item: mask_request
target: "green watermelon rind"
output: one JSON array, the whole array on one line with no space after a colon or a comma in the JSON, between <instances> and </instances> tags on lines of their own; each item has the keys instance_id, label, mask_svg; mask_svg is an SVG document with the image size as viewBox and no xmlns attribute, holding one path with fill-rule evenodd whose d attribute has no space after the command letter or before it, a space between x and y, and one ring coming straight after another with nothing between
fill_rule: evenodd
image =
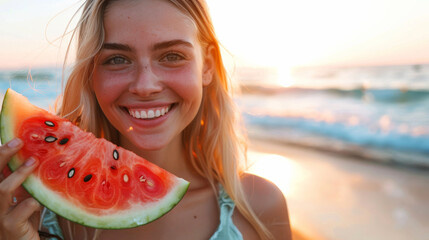
<instances>
[{"instance_id":1,"label":"green watermelon rind","mask_svg":"<svg viewBox=\"0 0 429 240\"><path fill-rule=\"evenodd\" d=\"M10 89L8 89L5 94L0 115L0 135L2 144L5 144L11 140L15 137L13 131L15 127L15 122L12 121L12 119L8 118L8 112L10 112L12 107L13 107L12 104L7 104L7 101ZM19 165L18 158L14 155L11 160L8 163L9 168L13 171L17 169Z\"/></svg>"},{"instance_id":2,"label":"green watermelon rind","mask_svg":"<svg viewBox=\"0 0 429 240\"><path fill-rule=\"evenodd\" d=\"M29 193L34 198L40 203L57 214L69 220L85 226L102 229L120 229L137 227L153 221L164 215L180 202L187 190L190 183L183 179L177 177L175 182L169 191L169 193L157 202L147 203L140 208L135 207L127 210L121 210L109 215L96 215L85 211L77 207L67 199L62 197L49 189L37 178L31 175L21 184ZM21 95L8 88L4 97L3 104L0 115L0 134L2 145L16 137L13 131L16 124L9 115L14 111L13 104L10 104L10 99L9 95ZM8 163L9 168L14 172L24 160L15 154Z\"/></svg>"},{"instance_id":3,"label":"green watermelon rind","mask_svg":"<svg viewBox=\"0 0 429 240\"><path fill-rule=\"evenodd\" d=\"M182 179L178 179L176 185L171 189L169 193L158 202L148 203L139 209L134 208L123 211L118 211L115 214L99 216L86 212L79 208L74 208L72 204L65 206L64 202L68 201L58 195L54 194L41 183L40 180L32 176L30 176L23 184L24 188L38 201L41 203L49 203L47 208L61 216L69 220L85 226L102 229L120 229L137 227L153 221L164 215L174 208L183 197L187 190L190 183ZM33 191L28 189L39 190L37 191Z\"/></svg>"}]
</instances>

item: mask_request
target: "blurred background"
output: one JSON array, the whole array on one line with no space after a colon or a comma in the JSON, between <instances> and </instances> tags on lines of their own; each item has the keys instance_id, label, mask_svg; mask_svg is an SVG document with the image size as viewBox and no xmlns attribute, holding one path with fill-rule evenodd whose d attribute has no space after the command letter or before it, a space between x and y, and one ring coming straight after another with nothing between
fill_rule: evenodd
<instances>
[{"instance_id":1,"label":"blurred background","mask_svg":"<svg viewBox=\"0 0 429 240\"><path fill-rule=\"evenodd\" d=\"M429 157L429 13L429 0L325 0L302 0L298 1L280 0L255 1L251 0L208 0L215 28L223 46L226 65L239 93L234 96L242 112L250 140L249 160L251 164L249 171L268 178L279 186L288 200L291 221L295 239L429 239ZM70 33L77 19L68 22L82 1L56 0L30 1L0 0L0 98L10 86L25 95L35 104L45 108L52 106L54 100L61 92L62 65Z\"/></svg>"}]
</instances>

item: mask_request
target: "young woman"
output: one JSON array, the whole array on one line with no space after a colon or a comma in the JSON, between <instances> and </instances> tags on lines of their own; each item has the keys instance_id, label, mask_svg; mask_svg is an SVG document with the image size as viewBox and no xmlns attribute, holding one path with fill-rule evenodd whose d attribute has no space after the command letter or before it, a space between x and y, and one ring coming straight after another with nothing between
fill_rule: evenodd
<instances>
[{"instance_id":1,"label":"young woman","mask_svg":"<svg viewBox=\"0 0 429 240\"><path fill-rule=\"evenodd\" d=\"M256 176L244 173L245 143L240 131L237 113L229 92L230 88L222 61L219 47L205 3L201 0L87 0L83 7L82 16L77 27L78 39L77 56L73 70L67 82L59 115L67 118L82 128L132 151L191 183L188 192L180 203L168 214L151 223L137 228L120 230L99 230L89 229L60 218L59 226L51 225L52 234L60 235L60 229L66 239L205 239L291 239L287 207L283 195L272 183ZM2 239L38 239L36 214L40 206L31 197L21 202L10 203L15 190L37 165L37 160L31 158L17 172L0 182L0 208L0 231ZM22 146L22 142L17 140L0 147L0 169Z\"/></svg>"}]
</instances>

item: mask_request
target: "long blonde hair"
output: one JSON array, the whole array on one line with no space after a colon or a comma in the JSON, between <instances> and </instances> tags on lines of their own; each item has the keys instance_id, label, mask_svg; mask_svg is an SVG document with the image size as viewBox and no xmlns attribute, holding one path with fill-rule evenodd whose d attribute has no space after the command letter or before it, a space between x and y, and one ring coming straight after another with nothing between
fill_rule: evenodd
<instances>
[{"instance_id":1,"label":"long blonde hair","mask_svg":"<svg viewBox=\"0 0 429 240\"><path fill-rule=\"evenodd\" d=\"M240 212L254 228L262 239L272 239L271 235L267 229L252 210L246 199L240 179L245 169L245 164L247 147L245 138L242 129L239 115L231 95L231 86L222 59L220 47L209 15L208 8L204 0L168 0L184 13L191 17L197 26L199 41L203 47L213 46L216 69L211 82L203 91L203 99L198 113L191 123L184 129L183 136L184 148L187 154L187 158L198 173L208 179L214 189L218 183L222 185L227 193L234 202ZM59 115L64 116L85 130L93 133L98 137L103 137L118 144L118 132L108 121L101 110L91 88L91 81L94 65L94 59L102 46L105 35L103 21L104 15L107 5L113 0L87 0L82 9L82 15L73 34L78 34L76 59L64 91L62 104L59 110Z\"/></svg>"}]
</instances>

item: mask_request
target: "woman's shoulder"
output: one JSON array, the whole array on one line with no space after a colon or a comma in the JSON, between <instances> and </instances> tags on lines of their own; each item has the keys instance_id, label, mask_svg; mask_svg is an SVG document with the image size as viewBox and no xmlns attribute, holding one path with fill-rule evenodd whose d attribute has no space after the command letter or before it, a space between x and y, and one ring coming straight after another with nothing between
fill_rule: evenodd
<instances>
[{"instance_id":1,"label":"woman's shoulder","mask_svg":"<svg viewBox=\"0 0 429 240\"><path fill-rule=\"evenodd\" d=\"M282 209L287 210L286 200L283 194L279 188L275 184L268 180L259 176L247 173L245 173L241 179L241 183L245 194L254 211L260 210L279 209L278 206Z\"/></svg>"},{"instance_id":2,"label":"woman's shoulder","mask_svg":"<svg viewBox=\"0 0 429 240\"><path fill-rule=\"evenodd\" d=\"M275 239L291 239L290 224L286 199L281 190L272 182L264 178L251 174L247 173L242 176L241 181L244 192L251 207L255 213L265 225L272 234L274 235Z\"/></svg>"}]
</instances>

